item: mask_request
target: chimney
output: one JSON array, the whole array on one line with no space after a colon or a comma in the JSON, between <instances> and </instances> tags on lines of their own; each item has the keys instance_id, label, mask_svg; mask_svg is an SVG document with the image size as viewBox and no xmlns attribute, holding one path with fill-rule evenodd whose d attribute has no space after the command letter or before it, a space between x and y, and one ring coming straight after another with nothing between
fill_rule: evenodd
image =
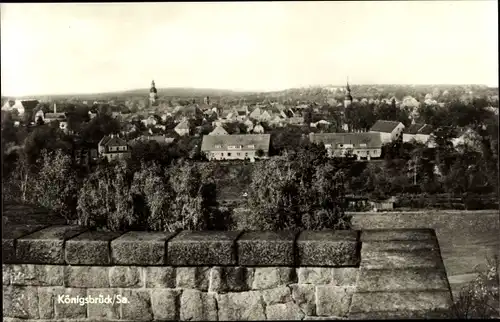
<instances>
[{"instance_id":1,"label":"chimney","mask_svg":"<svg viewBox=\"0 0 500 322\"><path fill-rule=\"evenodd\" d=\"M55 102L54 105L54 113L57 113L57 106Z\"/></svg>"}]
</instances>

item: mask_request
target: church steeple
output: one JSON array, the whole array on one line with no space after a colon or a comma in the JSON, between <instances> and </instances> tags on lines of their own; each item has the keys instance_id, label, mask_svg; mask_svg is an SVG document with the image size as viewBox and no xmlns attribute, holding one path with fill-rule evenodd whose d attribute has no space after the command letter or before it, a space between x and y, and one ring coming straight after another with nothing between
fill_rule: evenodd
<instances>
[{"instance_id":1,"label":"church steeple","mask_svg":"<svg viewBox=\"0 0 500 322\"><path fill-rule=\"evenodd\" d=\"M157 88L156 90L154 79L151 84L150 93L149 98L151 106L152 105L155 103L157 98L158 98L157 93Z\"/></svg>"},{"instance_id":2,"label":"church steeple","mask_svg":"<svg viewBox=\"0 0 500 322\"><path fill-rule=\"evenodd\" d=\"M344 102L344 107L346 108L352 104L352 100L353 100L351 93L351 89L350 88L348 78L347 81L346 92Z\"/></svg>"}]
</instances>

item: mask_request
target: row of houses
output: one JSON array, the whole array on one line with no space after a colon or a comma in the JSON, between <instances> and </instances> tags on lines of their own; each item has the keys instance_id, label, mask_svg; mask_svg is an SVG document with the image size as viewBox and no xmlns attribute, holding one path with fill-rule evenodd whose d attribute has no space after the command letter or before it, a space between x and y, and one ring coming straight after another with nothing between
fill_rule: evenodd
<instances>
[{"instance_id":1,"label":"row of houses","mask_svg":"<svg viewBox=\"0 0 500 322\"><path fill-rule=\"evenodd\" d=\"M359 160L364 159L368 160L380 158L382 154L382 145L399 140L405 142L419 142L430 147L434 146L431 126L424 124L413 124L407 128L400 122L380 120L373 125L369 132L357 133L309 133L309 140L314 143L324 145L330 157L340 157L353 156ZM264 158L269 155L270 140L271 135L262 133L229 135L222 126L217 126L212 132L202 138L201 152L205 154L209 160L238 160ZM128 156L130 152L129 144L124 140L116 136L104 137L99 144L99 154L109 159L109 160ZM174 139L163 136L147 136L135 140L153 140L159 143L172 143ZM469 132L465 131L452 142L456 145L464 143L464 137Z\"/></svg>"}]
</instances>

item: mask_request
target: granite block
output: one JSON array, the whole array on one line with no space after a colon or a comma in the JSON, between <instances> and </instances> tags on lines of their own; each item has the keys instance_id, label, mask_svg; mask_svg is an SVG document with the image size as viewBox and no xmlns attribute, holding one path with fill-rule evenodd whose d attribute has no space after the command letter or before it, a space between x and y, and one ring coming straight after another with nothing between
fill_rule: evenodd
<instances>
[{"instance_id":1,"label":"granite block","mask_svg":"<svg viewBox=\"0 0 500 322\"><path fill-rule=\"evenodd\" d=\"M424 268L425 269L413 269L408 269L369 270L365 269L360 269L360 277L358 281L357 288L357 292L397 291L448 291L449 289L446 273L440 270Z\"/></svg>"},{"instance_id":2,"label":"granite block","mask_svg":"<svg viewBox=\"0 0 500 322\"><path fill-rule=\"evenodd\" d=\"M361 233L360 239L362 242L369 241L416 241L435 240L436 236L434 230L430 229L423 228L421 229L377 229L363 230Z\"/></svg>"},{"instance_id":3,"label":"granite block","mask_svg":"<svg viewBox=\"0 0 500 322\"><path fill-rule=\"evenodd\" d=\"M52 226L38 231L18 239L16 247L16 257L20 262L34 264L64 264L64 244L66 240L86 231L86 228L78 226L71 226L61 225L59 226Z\"/></svg>"},{"instance_id":4,"label":"granite block","mask_svg":"<svg viewBox=\"0 0 500 322\"><path fill-rule=\"evenodd\" d=\"M66 241L65 248L65 254L66 262L71 265L107 265L111 263L110 248L110 242L121 235L121 233L115 232L92 231L88 231Z\"/></svg>"},{"instance_id":5,"label":"granite block","mask_svg":"<svg viewBox=\"0 0 500 322\"><path fill-rule=\"evenodd\" d=\"M241 233L237 231L229 231L225 232L213 231L184 231L179 234L167 242L167 262L173 266L203 266L201 265L212 266L236 265L235 242L237 238Z\"/></svg>"},{"instance_id":6,"label":"granite block","mask_svg":"<svg viewBox=\"0 0 500 322\"><path fill-rule=\"evenodd\" d=\"M359 264L358 243L359 232L351 230L339 230L337 231L305 231L300 234L297 240L298 260L297 266L327 266L332 267L355 266Z\"/></svg>"},{"instance_id":7,"label":"granite block","mask_svg":"<svg viewBox=\"0 0 500 322\"><path fill-rule=\"evenodd\" d=\"M412 292L376 292L354 293L351 308L351 314L361 313L384 312L386 314L390 312L409 311L425 311L429 312L433 310L445 310L450 308L452 304L451 293L448 291L422 292Z\"/></svg>"},{"instance_id":8,"label":"granite block","mask_svg":"<svg viewBox=\"0 0 500 322\"><path fill-rule=\"evenodd\" d=\"M48 226L42 225L10 225L2 228L2 257L4 263L10 263L15 262L16 257L16 253L15 248L17 239L47 227Z\"/></svg>"},{"instance_id":9,"label":"granite block","mask_svg":"<svg viewBox=\"0 0 500 322\"><path fill-rule=\"evenodd\" d=\"M152 232L130 231L111 242L111 251L114 264L121 265L164 265L166 262L166 242L178 233L166 232Z\"/></svg>"},{"instance_id":10,"label":"granite block","mask_svg":"<svg viewBox=\"0 0 500 322\"><path fill-rule=\"evenodd\" d=\"M277 232L269 231L264 231L260 232L246 232L237 240L238 258L238 264L246 266L294 266L294 244L296 233L289 231L281 231Z\"/></svg>"}]
</instances>

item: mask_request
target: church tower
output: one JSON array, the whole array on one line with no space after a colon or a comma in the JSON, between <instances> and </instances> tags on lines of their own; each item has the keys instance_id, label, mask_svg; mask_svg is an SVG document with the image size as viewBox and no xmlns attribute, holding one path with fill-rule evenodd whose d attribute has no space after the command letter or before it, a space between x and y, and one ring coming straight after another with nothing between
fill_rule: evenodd
<instances>
[{"instance_id":1,"label":"church tower","mask_svg":"<svg viewBox=\"0 0 500 322\"><path fill-rule=\"evenodd\" d=\"M347 81L346 93L345 95L344 102L344 106L345 108L349 107L352 103L353 97L352 99L351 92L351 91L348 80Z\"/></svg>"},{"instance_id":2,"label":"church tower","mask_svg":"<svg viewBox=\"0 0 500 322\"><path fill-rule=\"evenodd\" d=\"M154 79L151 84L150 92L149 97L150 105L153 106L155 104L158 97L157 92L157 88L156 90Z\"/></svg>"}]
</instances>

